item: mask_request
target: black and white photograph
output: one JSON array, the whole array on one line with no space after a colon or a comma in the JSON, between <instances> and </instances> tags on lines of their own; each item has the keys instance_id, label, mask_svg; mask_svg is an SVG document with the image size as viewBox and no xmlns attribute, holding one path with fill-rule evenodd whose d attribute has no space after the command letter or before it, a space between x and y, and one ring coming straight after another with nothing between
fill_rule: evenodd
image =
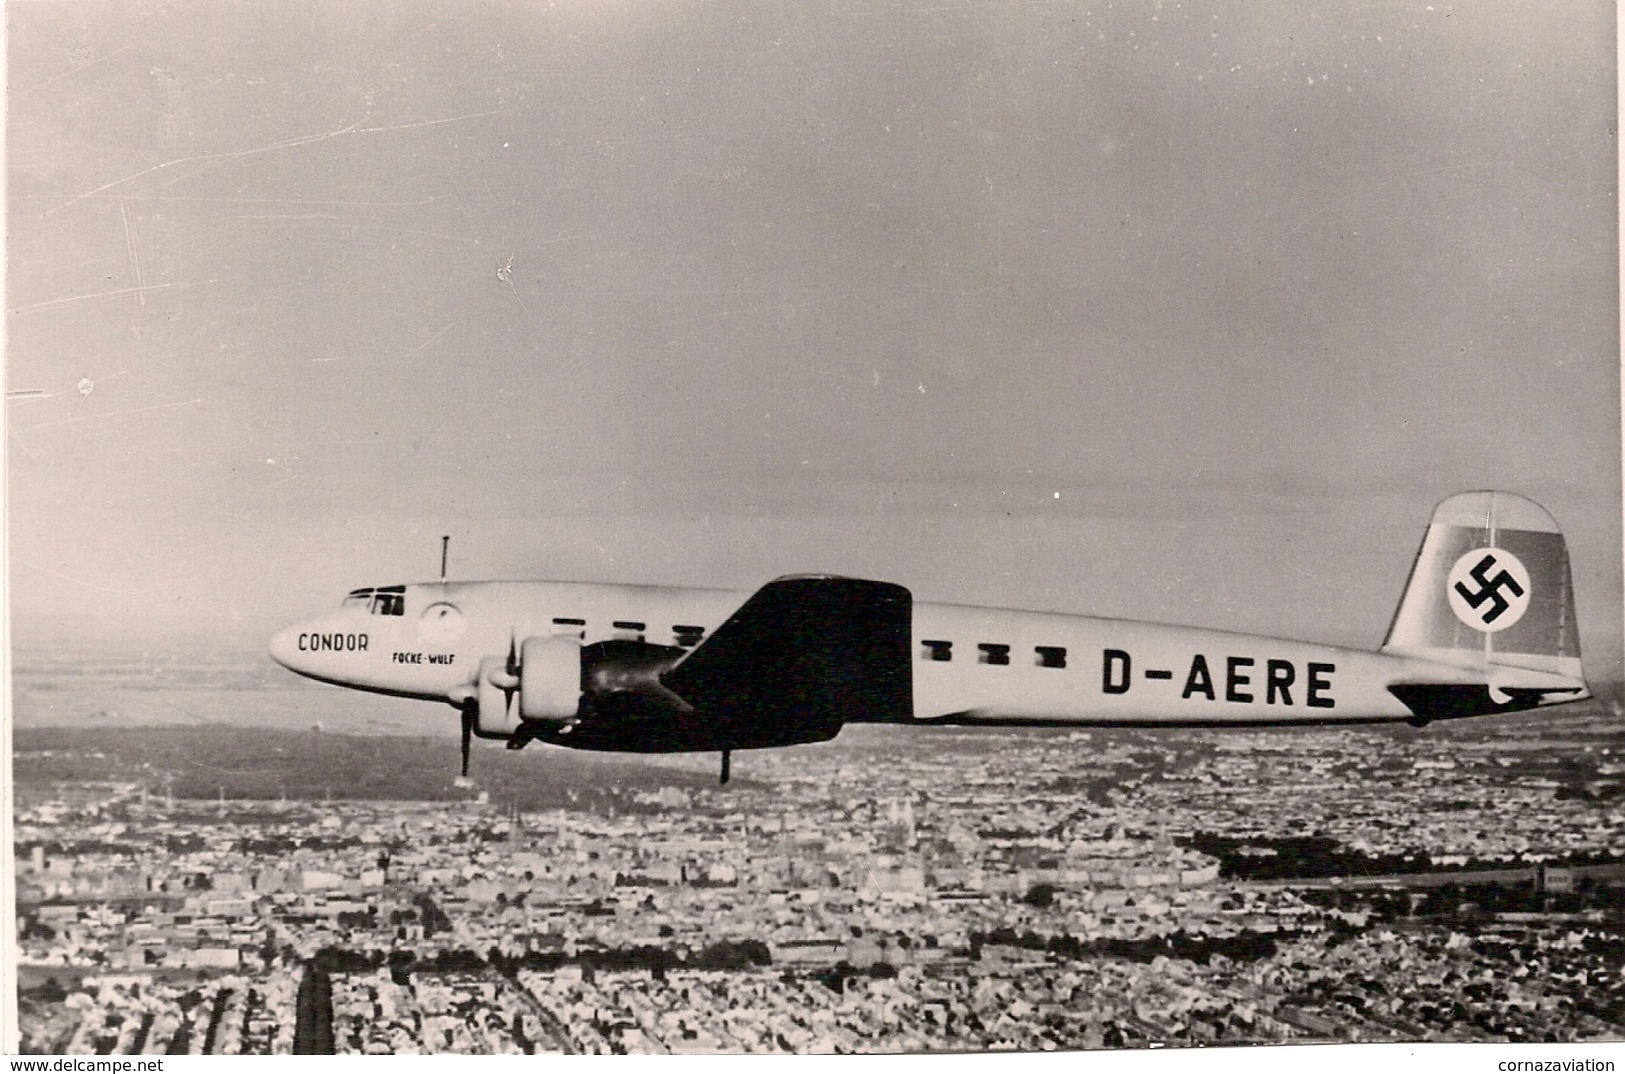
<instances>
[{"instance_id":1,"label":"black and white photograph","mask_svg":"<svg viewBox=\"0 0 1625 1074\"><path fill-rule=\"evenodd\" d=\"M1625 598L1622 594L1617 10L1607 1L1123 0L399 0L18 0L5 8L6 944L4 1052L44 1055L884 1055L1171 1051L1209 1058L1256 1046L1498 1044L1488 1055L1540 1060L1625 1041Z\"/></svg>"}]
</instances>

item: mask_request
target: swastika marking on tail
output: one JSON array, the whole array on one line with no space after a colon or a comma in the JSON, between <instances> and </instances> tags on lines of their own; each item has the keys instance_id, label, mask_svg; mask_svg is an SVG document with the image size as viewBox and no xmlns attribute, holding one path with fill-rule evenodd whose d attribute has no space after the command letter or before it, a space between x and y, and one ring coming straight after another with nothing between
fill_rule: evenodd
<instances>
[{"instance_id":1,"label":"swastika marking on tail","mask_svg":"<svg viewBox=\"0 0 1625 1074\"><path fill-rule=\"evenodd\" d=\"M1518 558L1506 550L1497 548L1478 548L1467 552L1457 560L1447 579L1447 593L1452 609L1460 621L1473 629L1489 633L1499 632L1516 624L1528 609L1531 587L1528 572Z\"/></svg>"}]
</instances>

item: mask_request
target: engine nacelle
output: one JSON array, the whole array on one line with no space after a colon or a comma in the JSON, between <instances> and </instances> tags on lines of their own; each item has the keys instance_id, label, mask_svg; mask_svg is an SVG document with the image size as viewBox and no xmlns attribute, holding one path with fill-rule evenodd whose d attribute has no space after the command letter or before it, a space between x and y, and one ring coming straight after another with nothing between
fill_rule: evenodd
<instances>
[{"instance_id":1,"label":"engine nacelle","mask_svg":"<svg viewBox=\"0 0 1625 1074\"><path fill-rule=\"evenodd\" d=\"M520 655L519 714L523 720L557 723L571 720L577 716L582 695L582 671L581 640L574 636L532 636L523 642Z\"/></svg>"},{"instance_id":2,"label":"engine nacelle","mask_svg":"<svg viewBox=\"0 0 1625 1074\"><path fill-rule=\"evenodd\" d=\"M512 670L506 657L488 657L480 661L477 685L477 731L484 737L500 737L513 734L525 722L560 724L573 720L578 714L582 695L582 647L579 638L563 636L532 636L520 645L518 671Z\"/></svg>"}]
</instances>

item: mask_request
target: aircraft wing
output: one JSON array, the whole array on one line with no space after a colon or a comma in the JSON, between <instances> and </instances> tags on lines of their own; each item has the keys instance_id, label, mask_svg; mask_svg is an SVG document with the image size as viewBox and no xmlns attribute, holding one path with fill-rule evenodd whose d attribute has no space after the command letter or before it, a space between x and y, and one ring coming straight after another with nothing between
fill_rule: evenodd
<instances>
[{"instance_id":1,"label":"aircraft wing","mask_svg":"<svg viewBox=\"0 0 1625 1074\"><path fill-rule=\"evenodd\" d=\"M860 717L867 722L905 721L912 718L911 622L913 601L907 588L889 583L829 576L790 576L766 584L686 658L662 676L663 685L711 721L728 725L729 736L741 749L824 740L835 736L847 720Z\"/></svg>"}]
</instances>

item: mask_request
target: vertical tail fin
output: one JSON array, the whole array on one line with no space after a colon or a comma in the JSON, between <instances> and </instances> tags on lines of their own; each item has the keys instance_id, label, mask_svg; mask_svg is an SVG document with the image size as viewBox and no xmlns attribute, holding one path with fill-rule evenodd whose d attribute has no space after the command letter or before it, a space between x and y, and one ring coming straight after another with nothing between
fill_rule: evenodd
<instances>
[{"instance_id":1,"label":"vertical tail fin","mask_svg":"<svg viewBox=\"0 0 1625 1074\"><path fill-rule=\"evenodd\" d=\"M1452 495L1437 505L1382 651L1442 662L1494 669L1491 685L1511 690L1521 683L1535 688L1550 675L1584 687L1570 571L1564 538L1554 519L1536 503L1508 492L1482 491Z\"/></svg>"}]
</instances>

